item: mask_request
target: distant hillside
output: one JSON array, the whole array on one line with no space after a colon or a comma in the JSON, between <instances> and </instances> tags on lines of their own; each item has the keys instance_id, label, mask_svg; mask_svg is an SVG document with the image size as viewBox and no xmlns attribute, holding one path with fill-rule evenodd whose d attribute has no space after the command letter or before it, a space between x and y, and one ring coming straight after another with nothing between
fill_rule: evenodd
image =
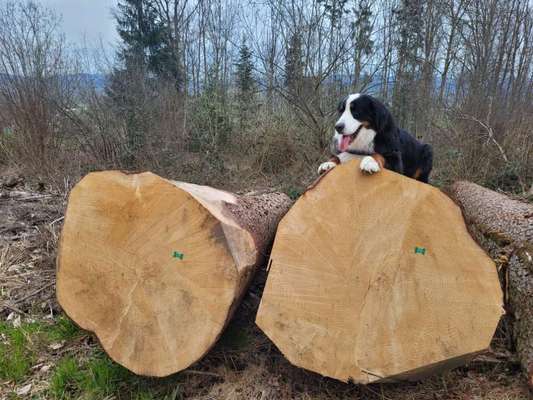
<instances>
[{"instance_id":1,"label":"distant hillside","mask_svg":"<svg viewBox=\"0 0 533 400\"><path fill-rule=\"evenodd\" d=\"M80 82L85 85L94 86L97 92L101 93L104 89L107 81L106 75L102 74L79 73L81 74L62 75L61 79L66 82L72 81L73 82ZM4 74L0 74L0 85L9 83L11 81L9 78L10 75Z\"/></svg>"},{"instance_id":2,"label":"distant hillside","mask_svg":"<svg viewBox=\"0 0 533 400\"><path fill-rule=\"evenodd\" d=\"M103 92L104 89L107 82L107 78L106 75L102 74L95 74L84 73L80 74L77 74L76 77L80 79L83 82L89 85L93 85L96 89L99 92Z\"/></svg>"}]
</instances>

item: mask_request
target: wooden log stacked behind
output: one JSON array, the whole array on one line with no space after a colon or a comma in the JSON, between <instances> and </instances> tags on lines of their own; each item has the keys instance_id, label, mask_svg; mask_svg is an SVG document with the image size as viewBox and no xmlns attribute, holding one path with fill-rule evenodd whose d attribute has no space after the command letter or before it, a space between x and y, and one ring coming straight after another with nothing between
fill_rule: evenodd
<instances>
[{"instance_id":1,"label":"wooden log stacked behind","mask_svg":"<svg viewBox=\"0 0 533 400\"><path fill-rule=\"evenodd\" d=\"M516 200L473 183L462 181L454 184L450 189L450 194L462 208L466 219L472 230L493 258L500 260L504 267L502 276L506 289L506 304L513 322L513 334L517 351L523 368L527 375L529 385L533 388L533 205Z\"/></svg>"}]
</instances>

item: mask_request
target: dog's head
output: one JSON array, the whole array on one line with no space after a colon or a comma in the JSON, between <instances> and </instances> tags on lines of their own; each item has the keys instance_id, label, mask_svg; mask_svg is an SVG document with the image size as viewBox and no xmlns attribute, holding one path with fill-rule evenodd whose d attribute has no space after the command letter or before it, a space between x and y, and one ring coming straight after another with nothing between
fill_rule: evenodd
<instances>
[{"instance_id":1,"label":"dog's head","mask_svg":"<svg viewBox=\"0 0 533 400\"><path fill-rule=\"evenodd\" d=\"M374 139L376 135L383 132L393 125L392 117L385 106L371 96L357 93L349 95L339 103L338 109L339 117L335 125L335 132L333 142L333 146L336 153L346 152L365 153L373 154L374 148Z\"/></svg>"}]
</instances>

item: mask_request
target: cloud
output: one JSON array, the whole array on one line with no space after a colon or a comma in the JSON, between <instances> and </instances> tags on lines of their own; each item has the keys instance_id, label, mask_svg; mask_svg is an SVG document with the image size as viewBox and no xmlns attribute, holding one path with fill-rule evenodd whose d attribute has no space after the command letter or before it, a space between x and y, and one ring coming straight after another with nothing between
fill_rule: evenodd
<instances>
[{"instance_id":1,"label":"cloud","mask_svg":"<svg viewBox=\"0 0 533 400\"><path fill-rule=\"evenodd\" d=\"M77 47L81 47L98 48L101 40L106 50L112 48L119 40L115 25L115 21L112 14L112 10L116 7L117 0L40 0L40 4L54 11L62 16L62 30L64 33L67 41Z\"/></svg>"}]
</instances>

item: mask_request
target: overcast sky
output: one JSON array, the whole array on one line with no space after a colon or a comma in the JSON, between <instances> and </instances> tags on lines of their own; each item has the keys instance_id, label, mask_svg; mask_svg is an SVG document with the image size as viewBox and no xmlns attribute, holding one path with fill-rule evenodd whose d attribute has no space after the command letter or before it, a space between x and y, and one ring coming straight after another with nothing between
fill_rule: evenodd
<instances>
[{"instance_id":1,"label":"overcast sky","mask_svg":"<svg viewBox=\"0 0 533 400\"><path fill-rule=\"evenodd\" d=\"M77 47L83 47L85 42L89 48L97 48L101 38L106 50L111 50L118 41L118 35L115 28L115 22L112 15L112 10L117 5L117 0L36 0L62 16L62 29L66 37L67 41Z\"/></svg>"}]
</instances>

